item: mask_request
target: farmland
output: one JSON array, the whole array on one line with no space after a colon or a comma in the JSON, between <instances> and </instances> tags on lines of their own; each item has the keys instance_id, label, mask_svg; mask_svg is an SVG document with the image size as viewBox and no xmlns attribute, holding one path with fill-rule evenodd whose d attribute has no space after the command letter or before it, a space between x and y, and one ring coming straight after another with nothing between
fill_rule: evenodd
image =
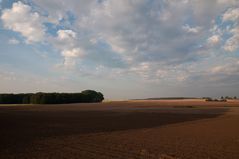
<instances>
[{"instance_id":1,"label":"farmland","mask_svg":"<svg viewBox=\"0 0 239 159\"><path fill-rule=\"evenodd\" d=\"M6 105L0 106L0 158L34 158L38 159L47 158L57 159L61 158L104 159L118 158L127 159L173 159L180 158L184 159L213 158L226 158L235 159L239 158L239 101L235 100L231 100L227 102L206 102L200 99L184 100L149 100L113 101L101 103L48 105L23 105L19 106L15 105L10 106Z\"/></svg>"}]
</instances>

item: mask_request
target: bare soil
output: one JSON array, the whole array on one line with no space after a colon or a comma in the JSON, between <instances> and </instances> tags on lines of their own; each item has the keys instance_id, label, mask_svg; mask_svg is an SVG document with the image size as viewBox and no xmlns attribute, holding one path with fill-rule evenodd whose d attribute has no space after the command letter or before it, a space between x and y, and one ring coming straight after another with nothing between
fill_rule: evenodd
<instances>
[{"instance_id":1,"label":"bare soil","mask_svg":"<svg viewBox=\"0 0 239 159\"><path fill-rule=\"evenodd\" d=\"M181 159L239 159L239 101L233 100L226 102L206 102L202 100L170 100L150 101L127 101L109 102L94 104L74 104L52 105L9 106L0 106L0 158L7 159L17 158L24 159L61 159L65 158L96 159L172 159L180 158Z\"/></svg>"}]
</instances>

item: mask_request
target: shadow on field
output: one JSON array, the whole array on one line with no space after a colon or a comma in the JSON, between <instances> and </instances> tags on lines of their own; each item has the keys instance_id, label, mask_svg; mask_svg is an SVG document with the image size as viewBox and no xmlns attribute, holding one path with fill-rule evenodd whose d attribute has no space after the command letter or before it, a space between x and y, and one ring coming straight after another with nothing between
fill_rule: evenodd
<instances>
[{"instance_id":1,"label":"shadow on field","mask_svg":"<svg viewBox=\"0 0 239 159\"><path fill-rule=\"evenodd\" d=\"M174 113L150 112L135 112L133 111L129 112L97 111L56 111L36 111L30 111L26 108L22 109L4 109L0 108L0 152L5 149L17 151L31 143L32 141L48 137L54 137L71 135L78 134L85 134L101 132L107 132L123 130L157 127L164 125L207 118L211 118L216 117L224 113L227 109L216 110L217 113L196 113L192 114L188 113Z\"/></svg>"}]
</instances>

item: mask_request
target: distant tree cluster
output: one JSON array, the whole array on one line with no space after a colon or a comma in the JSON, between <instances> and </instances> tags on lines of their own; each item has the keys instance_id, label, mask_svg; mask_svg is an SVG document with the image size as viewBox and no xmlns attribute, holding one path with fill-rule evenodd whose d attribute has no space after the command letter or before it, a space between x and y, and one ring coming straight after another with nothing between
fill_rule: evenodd
<instances>
[{"instance_id":1,"label":"distant tree cluster","mask_svg":"<svg viewBox=\"0 0 239 159\"><path fill-rule=\"evenodd\" d=\"M219 99L214 99L210 97L204 97L202 98L206 100L204 101L214 101L223 102L227 102L227 100L233 99L237 99L237 97L236 96L232 97L227 96L223 97L223 96Z\"/></svg>"},{"instance_id":2,"label":"distant tree cluster","mask_svg":"<svg viewBox=\"0 0 239 159\"><path fill-rule=\"evenodd\" d=\"M38 92L40 93L14 94L0 94L0 104L55 104L74 103L91 103L102 102L104 99L104 97L102 93L101 92L97 92L93 90L86 90L79 93L46 93Z\"/></svg>"},{"instance_id":3,"label":"distant tree cluster","mask_svg":"<svg viewBox=\"0 0 239 159\"><path fill-rule=\"evenodd\" d=\"M204 97L205 101L210 102L210 101L219 102L227 102L227 99L215 99L208 97Z\"/></svg>"},{"instance_id":4,"label":"distant tree cluster","mask_svg":"<svg viewBox=\"0 0 239 159\"><path fill-rule=\"evenodd\" d=\"M222 95L221 99L237 99L237 97L236 96L232 97L227 96L223 97Z\"/></svg>"}]
</instances>

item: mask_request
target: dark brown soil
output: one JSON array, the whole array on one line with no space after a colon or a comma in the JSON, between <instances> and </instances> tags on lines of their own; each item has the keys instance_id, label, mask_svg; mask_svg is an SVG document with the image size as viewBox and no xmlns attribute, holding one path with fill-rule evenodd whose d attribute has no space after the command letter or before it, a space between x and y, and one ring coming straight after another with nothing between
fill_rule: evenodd
<instances>
[{"instance_id":1,"label":"dark brown soil","mask_svg":"<svg viewBox=\"0 0 239 159\"><path fill-rule=\"evenodd\" d=\"M113 102L98 104L85 104L51 105L19 106L7 106L0 107L0 158L6 159L11 158L30 158L42 159L49 158L55 159L64 158L80 158L85 159L92 158L101 159L120 158L124 159L131 158L138 158L142 159L149 158L221 158L239 159L239 109L236 102L232 102L225 105L215 103L208 106L206 102L198 101L181 101L176 102L164 101L132 101L130 102Z\"/></svg>"}]
</instances>

